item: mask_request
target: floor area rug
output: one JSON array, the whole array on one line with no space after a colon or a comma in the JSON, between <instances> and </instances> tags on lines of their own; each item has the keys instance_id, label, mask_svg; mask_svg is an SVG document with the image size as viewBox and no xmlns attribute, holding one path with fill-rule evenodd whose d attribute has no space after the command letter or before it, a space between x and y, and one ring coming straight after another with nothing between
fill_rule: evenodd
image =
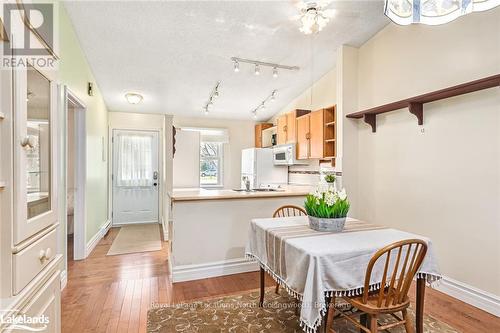
<instances>
[{"instance_id":1,"label":"floor area rug","mask_svg":"<svg viewBox=\"0 0 500 333\"><path fill-rule=\"evenodd\" d=\"M147 332L152 333L192 332L211 333L295 333L303 332L299 325L298 317L295 308L297 302L283 291L278 296L273 290L267 289L265 297L265 304L263 308L258 308L259 291L252 291L230 296L168 306L158 304L148 311ZM424 332L455 333L459 332L448 325L430 316L424 316ZM359 329L344 319L337 319L334 324L335 331L339 333L358 333ZM406 332L402 326L390 330L390 332L397 333ZM392 317L388 316L380 319L379 324L390 322Z\"/></svg>"},{"instance_id":2,"label":"floor area rug","mask_svg":"<svg viewBox=\"0 0 500 333\"><path fill-rule=\"evenodd\" d=\"M107 255L117 255L129 253L155 251L161 250L161 244L159 224L138 224L136 225L130 225L121 227L108 252Z\"/></svg>"}]
</instances>

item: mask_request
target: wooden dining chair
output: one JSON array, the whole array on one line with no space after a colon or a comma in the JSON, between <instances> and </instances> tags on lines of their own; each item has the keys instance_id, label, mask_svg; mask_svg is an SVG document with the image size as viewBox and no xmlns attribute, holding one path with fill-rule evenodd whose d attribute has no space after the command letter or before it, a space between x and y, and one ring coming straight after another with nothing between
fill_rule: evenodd
<instances>
[{"instance_id":1,"label":"wooden dining chair","mask_svg":"<svg viewBox=\"0 0 500 333\"><path fill-rule=\"evenodd\" d=\"M284 205L275 210L273 214L273 218L281 217L298 216L306 216L307 212L301 207L293 205ZM275 293L279 293L279 285L280 284L276 283Z\"/></svg>"},{"instance_id":2,"label":"wooden dining chair","mask_svg":"<svg viewBox=\"0 0 500 333\"><path fill-rule=\"evenodd\" d=\"M292 205L286 205L279 207L273 214L273 218L280 217L299 216L303 216L307 215L307 214L304 208L298 206Z\"/></svg>"},{"instance_id":3,"label":"wooden dining chair","mask_svg":"<svg viewBox=\"0 0 500 333\"><path fill-rule=\"evenodd\" d=\"M408 293L412 281L423 261L427 251L427 246L424 241L417 239L408 239L391 244L377 251L370 260L366 271L363 294L359 296L342 297L342 298L362 313L360 323L353 318L358 313L346 314L340 310L335 309L335 299L330 300L329 311L326 324L330 332L334 332L333 323L336 311L343 317L347 319L365 332L372 333L389 329L403 324L407 333L413 333L414 329L407 311L410 304ZM374 291L369 292L372 270L379 259L383 261L385 257L384 269L380 288ZM382 314L390 314L397 321L379 326L376 318ZM401 318L395 314L399 312L403 314Z\"/></svg>"}]
</instances>

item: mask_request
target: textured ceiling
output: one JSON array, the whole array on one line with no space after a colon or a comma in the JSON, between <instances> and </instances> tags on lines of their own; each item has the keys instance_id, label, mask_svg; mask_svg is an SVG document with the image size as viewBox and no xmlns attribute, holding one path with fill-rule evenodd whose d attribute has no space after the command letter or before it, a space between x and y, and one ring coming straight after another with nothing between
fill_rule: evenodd
<instances>
[{"instance_id":1,"label":"textured ceiling","mask_svg":"<svg viewBox=\"0 0 500 333\"><path fill-rule=\"evenodd\" d=\"M236 119L251 119L251 111L276 88L279 97L264 110L259 112L259 120L268 118L285 106L311 84L312 79L316 80L335 66L336 50L342 44L360 46L389 22L383 14L383 1L334 1L328 8L338 9L336 15L321 33L313 37L307 36L298 31L299 23L292 18L299 13L293 1L181 1L152 2L146 1L64 1L65 6L70 16L83 49L90 64L108 107L112 111L152 112L188 116L203 116L202 108L216 82L221 81L221 93L208 117ZM294 72L280 71L278 79L272 77L270 68L262 68L260 77L253 75L254 67L242 63L240 72L234 74L231 56L299 66L301 70ZM144 101L137 105L129 105L123 97L126 91L137 91L144 95Z\"/></svg>"}]
</instances>

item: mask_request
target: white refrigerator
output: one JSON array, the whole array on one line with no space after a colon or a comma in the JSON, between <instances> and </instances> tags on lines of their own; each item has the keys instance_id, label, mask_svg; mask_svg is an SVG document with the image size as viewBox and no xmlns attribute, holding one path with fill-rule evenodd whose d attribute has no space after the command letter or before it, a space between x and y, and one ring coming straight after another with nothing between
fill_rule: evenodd
<instances>
[{"instance_id":1,"label":"white refrigerator","mask_svg":"<svg viewBox=\"0 0 500 333\"><path fill-rule=\"evenodd\" d=\"M273 152L271 148L250 148L242 150L241 171L241 188L245 188L245 176L250 180L250 189L257 188L266 187L270 185L286 185L288 182L288 166L276 166L273 162Z\"/></svg>"}]
</instances>

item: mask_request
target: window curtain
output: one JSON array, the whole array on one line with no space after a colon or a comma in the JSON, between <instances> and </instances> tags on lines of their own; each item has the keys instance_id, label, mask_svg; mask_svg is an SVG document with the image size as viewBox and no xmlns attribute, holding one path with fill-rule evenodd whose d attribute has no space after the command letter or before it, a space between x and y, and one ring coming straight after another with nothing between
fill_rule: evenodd
<instances>
[{"instance_id":1,"label":"window curtain","mask_svg":"<svg viewBox=\"0 0 500 333\"><path fill-rule=\"evenodd\" d=\"M153 181L152 166L153 159L152 152L153 136L145 134L122 134L117 137L118 143L117 170L117 180L116 185L120 187L141 187L152 186Z\"/></svg>"}]
</instances>

